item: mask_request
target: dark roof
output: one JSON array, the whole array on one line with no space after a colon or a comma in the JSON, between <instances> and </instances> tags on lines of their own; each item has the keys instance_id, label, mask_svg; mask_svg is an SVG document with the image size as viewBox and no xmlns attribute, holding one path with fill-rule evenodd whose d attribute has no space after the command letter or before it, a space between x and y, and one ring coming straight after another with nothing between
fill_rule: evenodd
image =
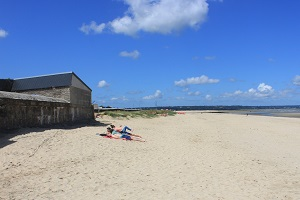
<instances>
[{"instance_id":1,"label":"dark roof","mask_svg":"<svg viewBox=\"0 0 300 200\"><path fill-rule=\"evenodd\" d=\"M62 87L71 86L72 84L72 75L73 75L79 79L87 88L91 90L74 72L68 72L64 73L55 74L32 77L22 78L18 79L14 79L13 88L12 86L12 91L17 91L30 90L47 88L58 87Z\"/></svg>"}]
</instances>

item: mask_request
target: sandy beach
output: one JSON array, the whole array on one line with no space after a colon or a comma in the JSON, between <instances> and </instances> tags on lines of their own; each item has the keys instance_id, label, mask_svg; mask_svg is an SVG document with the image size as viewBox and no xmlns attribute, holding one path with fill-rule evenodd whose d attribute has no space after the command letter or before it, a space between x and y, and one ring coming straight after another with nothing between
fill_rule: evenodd
<instances>
[{"instance_id":1,"label":"sandy beach","mask_svg":"<svg viewBox=\"0 0 300 200\"><path fill-rule=\"evenodd\" d=\"M231 199L300 199L300 118L252 116L218 113L203 113L190 111L174 116L162 117L151 119L136 118L132 119L114 119L106 117L100 119L100 123L82 126L48 129L23 129L4 136L0 138L0 199L98 199ZM134 132L144 137L147 142L138 142L104 138L95 134L104 132L109 124L124 125L134 128Z\"/></svg>"}]
</instances>

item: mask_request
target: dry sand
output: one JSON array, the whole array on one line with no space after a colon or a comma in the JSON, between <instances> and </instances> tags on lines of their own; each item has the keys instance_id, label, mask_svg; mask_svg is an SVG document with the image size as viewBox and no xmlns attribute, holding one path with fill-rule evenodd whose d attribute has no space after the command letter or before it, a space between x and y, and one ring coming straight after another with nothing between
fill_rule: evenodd
<instances>
[{"instance_id":1,"label":"dry sand","mask_svg":"<svg viewBox=\"0 0 300 200\"><path fill-rule=\"evenodd\" d=\"M101 119L101 124L93 126L71 127L63 129L26 129L0 138L0 199L148 199L300 199L300 118L288 118L209 113L187 112L186 114L152 119ZM112 123L117 125L124 124L134 128L134 133L141 135L148 141L144 143L104 138L96 135L105 131L107 125Z\"/></svg>"}]
</instances>

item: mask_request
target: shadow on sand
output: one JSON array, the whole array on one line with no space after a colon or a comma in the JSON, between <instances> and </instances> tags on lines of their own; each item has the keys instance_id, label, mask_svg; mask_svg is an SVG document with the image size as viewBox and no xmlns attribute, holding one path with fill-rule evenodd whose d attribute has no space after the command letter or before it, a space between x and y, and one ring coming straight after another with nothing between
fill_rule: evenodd
<instances>
[{"instance_id":1,"label":"shadow on sand","mask_svg":"<svg viewBox=\"0 0 300 200\"><path fill-rule=\"evenodd\" d=\"M6 146L14 143L16 141L9 140L12 138L18 135L22 135L27 134L33 132L43 132L47 130L59 129L70 130L89 126L89 127L93 126L98 127L104 127L109 125L111 125L106 123L102 123L99 121L93 120L90 120L86 121L82 121L70 124L60 124L50 125L42 127L25 128L6 130L1 130L0 128L0 148L2 148Z\"/></svg>"}]
</instances>

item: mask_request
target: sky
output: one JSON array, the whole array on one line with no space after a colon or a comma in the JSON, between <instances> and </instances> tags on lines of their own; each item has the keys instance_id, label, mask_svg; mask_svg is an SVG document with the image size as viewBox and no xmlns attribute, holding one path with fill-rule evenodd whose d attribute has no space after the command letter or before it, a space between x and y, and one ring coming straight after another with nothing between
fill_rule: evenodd
<instances>
[{"instance_id":1,"label":"sky","mask_svg":"<svg viewBox=\"0 0 300 200\"><path fill-rule=\"evenodd\" d=\"M241 105L249 106L278 105L300 105L300 1L294 0L128 0L0 0L0 79L12 78L11 79L68 72L72 71L84 81L92 90L92 102L103 106L124 107L182 106Z\"/></svg>"}]
</instances>

